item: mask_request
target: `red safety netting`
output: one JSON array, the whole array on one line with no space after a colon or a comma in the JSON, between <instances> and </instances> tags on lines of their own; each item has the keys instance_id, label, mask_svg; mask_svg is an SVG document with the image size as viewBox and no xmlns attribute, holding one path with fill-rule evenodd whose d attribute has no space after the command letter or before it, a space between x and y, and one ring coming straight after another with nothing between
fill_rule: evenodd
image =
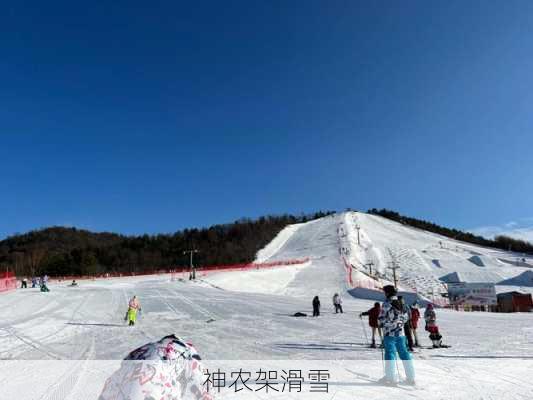
<instances>
[{"instance_id":1,"label":"red safety netting","mask_svg":"<svg viewBox=\"0 0 533 400\"><path fill-rule=\"evenodd\" d=\"M0 273L0 292L4 292L9 291L16 289L17 285L17 280L15 276L12 273L8 272L2 272L4 273Z\"/></svg>"},{"instance_id":2,"label":"red safety netting","mask_svg":"<svg viewBox=\"0 0 533 400\"><path fill-rule=\"evenodd\" d=\"M201 266L196 266L196 273L200 275L205 275L209 273L223 271L239 271L280 267L304 264L309 261L309 258L302 259L284 260L265 263L248 263L225 265ZM169 274L173 276L190 272L190 266L175 266L170 268L153 271L142 271L127 273L109 273L99 274L92 276L87 275L81 276L68 276L54 277L50 280L57 281L70 281L75 280L98 279L139 276L149 276Z\"/></svg>"}]
</instances>

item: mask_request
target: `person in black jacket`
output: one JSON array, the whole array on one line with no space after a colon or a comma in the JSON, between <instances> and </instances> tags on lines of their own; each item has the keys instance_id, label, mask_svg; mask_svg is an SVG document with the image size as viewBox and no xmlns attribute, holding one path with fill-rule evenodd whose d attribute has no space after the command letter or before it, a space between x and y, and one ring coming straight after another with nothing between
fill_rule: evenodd
<instances>
[{"instance_id":1,"label":"person in black jacket","mask_svg":"<svg viewBox=\"0 0 533 400\"><path fill-rule=\"evenodd\" d=\"M404 333L407 340L408 348L410 352L414 352L414 343L412 334L411 329L411 312L410 308L406 305L404 300L402 296L398 296L398 299L402 307L403 312L408 316L407 320L404 325Z\"/></svg>"},{"instance_id":2,"label":"person in black jacket","mask_svg":"<svg viewBox=\"0 0 533 400\"><path fill-rule=\"evenodd\" d=\"M313 316L315 317L320 315L320 301L318 296L315 296L312 303L313 307Z\"/></svg>"}]
</instances>

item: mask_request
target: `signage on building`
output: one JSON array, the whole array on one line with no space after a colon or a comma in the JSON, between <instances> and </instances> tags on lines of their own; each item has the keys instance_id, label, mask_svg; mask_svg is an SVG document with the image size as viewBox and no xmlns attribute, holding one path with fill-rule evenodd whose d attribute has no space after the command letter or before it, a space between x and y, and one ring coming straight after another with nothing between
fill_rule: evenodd
<instances>
[{"instance_id":1,"label":"signage on building","mask_svg":"<svg viewBox=\"0 0 533 400\"><path fill-rule=\"evenodd\" d=\"M465 305L476 306L497 305L497 297L494 283L471 283L462 282L458 283L448 283L448 294L451 305Z\"/></svg>"}]
</instances>

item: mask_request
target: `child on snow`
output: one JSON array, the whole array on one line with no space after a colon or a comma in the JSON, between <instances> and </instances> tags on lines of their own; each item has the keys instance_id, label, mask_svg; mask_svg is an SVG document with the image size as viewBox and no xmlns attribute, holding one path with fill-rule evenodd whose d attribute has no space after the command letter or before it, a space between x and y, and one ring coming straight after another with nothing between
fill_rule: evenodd
<instances>
[{"instance_id":1,"label":"child on snow","mask_svg":"<svg viewBox=\"0 0 533 400\"><path fill-rule=\"evenodd\" d=\"M433 347L436 348L442 347L442 337L440 334L438 326L436 322L436 315L433 304L429 303L427 306L424 314L424 318L426 323L425 329L430 333L429 337L433 344Z\"/></svg>"},{"instance_id":2,"label":"child on snow","mask_svg":"<svg viewBox=\"0 0 533 400\"><path fill-rule=\"evenodd\" d=\"M396 362L396 354L398 354L403 363L404 368L407 379L405 383L411 385L415 385L415 373L411 355L407 349L406 339L404 335L404 326L408 317L396 296L397 292L395 286L388 285L383 288L386 298L378 318L379 323L383 330L385 354L385 376L380 380L384 384L395 385L397 381L395 368Z\"/></svg>"},{"instance_id":3,"label":"child on snow","mask_svg":"<svg viewBox=\"0 0 533 400\"><path fill-rule=\"evenodd\" d=\"M137 316L137 312L141 312L141 306L139 301L137 298L137 296L133 296L133 297L129 302L128 306L128 310L126 314L125 320L127 320L129 324L129 326L134 326L136 322Z\"/></svg>"},{"instance_id":4,"label":"child on snow","mask_svg":"<svg viewBox=\"0 0 533 400\"><path fill-rule=\"evenodd\" d=\"M362 318L362 316L368 316L369 320L368 322L372 332L372 340L371 347L376 349L376 343L375 339L376 335L376 331L378 332L380 339L381 343L383 343L383 340L381 328L379 326L378 319L381 309L380 303L376 302L373 307L367 311L360 314L359 317Z\"/></svg>"}]
</instances>

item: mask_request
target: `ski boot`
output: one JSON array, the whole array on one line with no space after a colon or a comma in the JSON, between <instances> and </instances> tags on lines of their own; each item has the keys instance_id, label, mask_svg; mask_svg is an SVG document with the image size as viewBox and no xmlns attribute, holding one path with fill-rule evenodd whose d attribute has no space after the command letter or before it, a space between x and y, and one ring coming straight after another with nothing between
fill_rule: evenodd
<instances>
[{"instance_id":1,"label":"ski boot","mask_svg":"<svg viewBox=\"0 0 533 400\"><path fill-rule=\"evenodd\" d=\"M395 387L399 386L398 385L397 381L391 380L386 376L383 377L377 381L377 383L386 386Z\"/></svg>"}]
</instances>

